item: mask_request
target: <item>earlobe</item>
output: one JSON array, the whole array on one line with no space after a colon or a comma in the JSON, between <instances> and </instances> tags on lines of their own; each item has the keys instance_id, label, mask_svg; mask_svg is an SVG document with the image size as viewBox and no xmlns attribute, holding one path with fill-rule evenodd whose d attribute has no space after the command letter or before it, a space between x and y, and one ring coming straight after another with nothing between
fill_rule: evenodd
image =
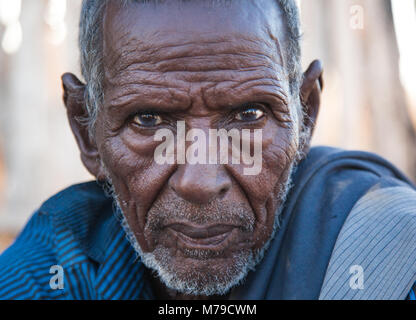
<instances>
[{"instance_id":1,"label":"earlobe","mask_svg":"<svg viewBox=\"0 0 416 320\"><path fill-rule=\"evenodd\" d=\"M85 106L85 99L84 95L85 91L85 85L74 75L70 73L65 73L62 77L63 91L64 89L63 99L67 110L67 114L70 126L79 147L82 161L87 170L99 180L103 180L103 175L101 171L101 163L96 143L91 138L89 132L88 127L81 119L88 119L88 113Z\"/></svg>"}]
</instances>

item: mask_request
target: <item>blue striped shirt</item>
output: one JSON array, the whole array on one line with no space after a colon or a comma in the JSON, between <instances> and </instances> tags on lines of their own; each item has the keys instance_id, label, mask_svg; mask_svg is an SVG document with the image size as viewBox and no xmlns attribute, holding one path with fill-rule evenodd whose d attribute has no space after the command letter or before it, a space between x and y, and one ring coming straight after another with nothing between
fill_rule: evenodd
<instances>
[{"instance_id":1,"label":"blue striped shirt","mask_svg":"<svg viewBox=\"0 0 416 320\"><path fill-rule=\"evenodd\" d=\"M0 256L0 299L98 299L153 299L154 295L146 275L146 271L126 237L120 223L113 212L112 200L106 197L95 181L70 187L46 201L32 217L13 245ZM408 299L415 300L414 288L410 293ZM62 278L57 278L59 274L56 270L61 270Z\"/></svg>"}]
</instances>

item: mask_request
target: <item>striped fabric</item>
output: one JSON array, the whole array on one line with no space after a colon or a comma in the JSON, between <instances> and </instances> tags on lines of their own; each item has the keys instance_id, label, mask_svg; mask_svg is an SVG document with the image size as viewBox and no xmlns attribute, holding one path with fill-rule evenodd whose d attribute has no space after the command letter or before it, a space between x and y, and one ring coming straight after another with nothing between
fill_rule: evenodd
<instances>
[{"instance_id":1,"label":"striped fabric","mask_svg":"<svg viewBox=\"0 0 416 320\"><path fill-rule=\"evenodd\" d=\"M94 182L70 187L48 200L33 216L13 245L0 256L0 299L92 299L97 300L118 299L122 300L154 299L145 269L127 240L119 222L113 212L112 201L104 195L101 188ZM54 271L56 267L63 269L62 286L56 286ZM407 298L416 299L413 290ZM407 275L409 270L403 269L403 275ZM375 290L382 292L382 287Z\"/></svg>"},{"instance_id":2,"label":"striped fabric","mask_svg":"<svg viewBox=\"0 0 416 320\"><path fill-rule=\"evenodd\" d=\"M333 251L322 289L320 299L399 300L405 299L416 280L416 192L410 188L402 187L394 187L376 190L365 195L354 207L340 233ZM362 283L359 287L351 283L352 273L357 273L359 269L362 274ZM415 295L413 289L408 298L414 300ZM349 273L351 266L353 272Z\"/></svg>"},{"instance_id":3,"label":"striped fabric","mask_svg":"<svg viewBox=\"0 0 416 320\"><path fill-rule=\"evenodd\" d=\"M13 245L0 256L0 299L92 299L97 300L106 299L149 299L153 298L149 285L146 285L144 267L137 259L136 254L127 240L119 222L112 211L111 200L105 197L100 187L94 182L70 187L45 203L34 215ZM63 266L63 288L49 285L55 273L50 273L53 266Z\"/></svg>"}]
</instances>

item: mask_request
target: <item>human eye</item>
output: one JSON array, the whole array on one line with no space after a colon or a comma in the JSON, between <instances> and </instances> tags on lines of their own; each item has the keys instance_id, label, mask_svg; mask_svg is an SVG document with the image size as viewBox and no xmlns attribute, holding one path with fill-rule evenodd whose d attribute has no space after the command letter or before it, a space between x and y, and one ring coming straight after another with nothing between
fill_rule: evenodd
<instances>
[{"instance_id":1,"label":"human eye","mask_svg":"<svg viewBox=\"0 0 416 320\"><path fill-rule=\"evenodd\" d=\"M159 115L155 113L146 112L144 113L135 114L132 120L133 124L134 124L140 127L150 128L153 127L160 125L162 122L162 117Z\"/></svg>"},{"instance_id":2,"label":"human eye","mask_svg":"<svg viewBox=\"0 0 416 320\"><path fill-rule=\"evenodd\" d=\"M258 120L264 117L265 114L264 109L259 106L255 105L251 105L244 108L240 111L235 114L235 119L239 121L250 122Z\"/></svg>"}]
</instances>

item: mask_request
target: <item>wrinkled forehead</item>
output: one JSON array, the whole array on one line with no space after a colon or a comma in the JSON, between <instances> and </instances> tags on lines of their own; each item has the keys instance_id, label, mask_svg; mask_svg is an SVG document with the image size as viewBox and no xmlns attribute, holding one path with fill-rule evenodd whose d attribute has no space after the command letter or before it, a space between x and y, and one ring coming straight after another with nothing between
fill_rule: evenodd
<instances>
[{"instance_id":1,"label":"wrinkled forehead","mask_svg":"<svg viewBox=\"0 0 416 320\"><path fill-rule=\"evenodd\" d=\"M284 65L284 56L281 50L285 35L283 24L282 12L274 0L239 1L239 0L221 2L208 0L186 1L174 0L161 3L138 3L130 0L123 6L120 1L109 1L104 19L103 31L104 35L104 49L105 65L122 69L130 64L143 62L156 64L160 62L179 57L201 57L201 66L204 56L228 55L234 60L237 56L263 60L266 68L268 63ZM234 64L244 68L244 59L237 59ZM226 67L230 67L233 62L225 61ZM198 63L194 68L199 68Z\"/></svg>"}]
</instances>

